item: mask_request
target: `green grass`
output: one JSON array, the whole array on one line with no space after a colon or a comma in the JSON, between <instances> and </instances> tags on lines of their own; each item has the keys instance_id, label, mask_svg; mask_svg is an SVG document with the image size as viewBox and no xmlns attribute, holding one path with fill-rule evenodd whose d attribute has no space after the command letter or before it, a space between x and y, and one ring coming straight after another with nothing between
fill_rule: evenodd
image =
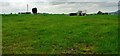
<instances>
[{"instance_id":1,"label":"green grass","mask_svg":"<svg viewBox=\"0 0 120 56\"><path fill-rule=\"evenodd\" d=\"M117 42L118 36L118 30L117 32L118 26L118 22L117 15L100 15L82 16L76 16L58 15L42 15L38 14L40 15L3 15L2 18L3 18L2 21L2 36L3 34L2 40L3 50L3 54L41 54L59 54L64 53L64 54L68 53L75 54L79 53L82 54L102 54L100 53L108 54L113 53L111 54L116 54L118 49L117 48L118 40Z\"/></svg>"}]
</instances>

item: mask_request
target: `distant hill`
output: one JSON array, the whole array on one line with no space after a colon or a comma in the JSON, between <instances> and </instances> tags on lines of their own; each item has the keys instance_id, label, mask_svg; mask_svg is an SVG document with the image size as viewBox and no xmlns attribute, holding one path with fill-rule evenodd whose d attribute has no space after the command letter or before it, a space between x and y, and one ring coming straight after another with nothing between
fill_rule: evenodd
<instances>
[{"instance_id":1,"label":"distant hill","mask_svg":"<svg viewBox=\"0 0 120 56\"><path fill-rule=\"evenodd\" d=\"M110 14L120 14L120 10L114 12L110 12Z\"/></svg>"}]
</instances>

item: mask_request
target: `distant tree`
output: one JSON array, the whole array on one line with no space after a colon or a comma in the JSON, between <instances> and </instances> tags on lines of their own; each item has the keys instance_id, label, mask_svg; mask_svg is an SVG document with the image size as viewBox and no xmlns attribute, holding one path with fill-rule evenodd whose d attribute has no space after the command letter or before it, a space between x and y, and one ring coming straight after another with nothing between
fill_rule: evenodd
<instances>
[{"instance_id":1,"label":"distant tree","mask_svg":"<svg viewBox=\"0 0 120 56\"><path fill-rule=\"evenodd\" d=\"M76 16L78 14L76 13L70 13L69 16Z\"/></svg>"},{"instance_id":2,"label":"distant tree","mask_svg":"<svg viewBox=\"0 0 120 56\"><path fill-rule=\"evenodd\" d=\"M11 12L10 14L12 14Z\"/></svg>"},{"instance_id":3,"label":"distant tree","mask_svg":"<svg viewBox=\"0 0 120 56\"><path fill-rule=\"evenodd\" d=\"M32 8L32 10L33 14L37 14L37 8Z\"/></svg>"},{"instance_id":4,"label":"distant tree","mask_svg":"<svg viewBox=\"0 0 120 56\"><path fill-rule=\"evenodd\" d=\"M98 14L103 14L103 12L102 11L98 11L97 15Z\"/></svg>"},{"instance_id":5,"label":"distant tree","mask_svg":"<svg viewBox=\"0 0 120 56\"><path fill-rule=\"evenodd\" d=\"M17 13L20 14L20 12Z\"/></svg>"},{"instance_id":6,"label":"distant tree","mask_svg":"<svg viewBox=\"0 0 120 56\"><path fill-rule=\"evenodd\" d=\"M118 10L118 15L120 15L120 10Z\"/></svg>"}]
</instances>

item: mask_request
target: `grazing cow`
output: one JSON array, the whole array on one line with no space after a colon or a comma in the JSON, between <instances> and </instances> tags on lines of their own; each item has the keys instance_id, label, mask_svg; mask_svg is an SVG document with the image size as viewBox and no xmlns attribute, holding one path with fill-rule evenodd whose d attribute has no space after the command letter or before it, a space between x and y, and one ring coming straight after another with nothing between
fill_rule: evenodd
<instances>
[{"instance_id":1,"label":"grazing cow","mask_svg":"<svg viewBox=\"0 0 120 56\"><path fill-rule=\"evenodd\" d=\"M72 16L76 16L78 14L76 13L71 13L68 15Z\"/></svg>"}]
</instances>

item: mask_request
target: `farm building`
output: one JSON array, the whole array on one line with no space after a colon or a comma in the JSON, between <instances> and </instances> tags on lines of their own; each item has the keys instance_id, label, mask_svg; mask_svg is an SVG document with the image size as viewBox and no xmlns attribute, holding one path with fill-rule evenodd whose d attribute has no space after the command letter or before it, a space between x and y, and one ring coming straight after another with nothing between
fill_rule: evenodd
<instances>
[{"instance_id":1,"label":"farm building","mask_svg":"<svg viewBox=\"0 0 120 56\"><path fill-rule=\"evenodd\" d=\"M86 10L82 11L78 11L77 13L69 13L69 16L86 16L87 14L86 15Z\"/></svg>"}]
</instances>

